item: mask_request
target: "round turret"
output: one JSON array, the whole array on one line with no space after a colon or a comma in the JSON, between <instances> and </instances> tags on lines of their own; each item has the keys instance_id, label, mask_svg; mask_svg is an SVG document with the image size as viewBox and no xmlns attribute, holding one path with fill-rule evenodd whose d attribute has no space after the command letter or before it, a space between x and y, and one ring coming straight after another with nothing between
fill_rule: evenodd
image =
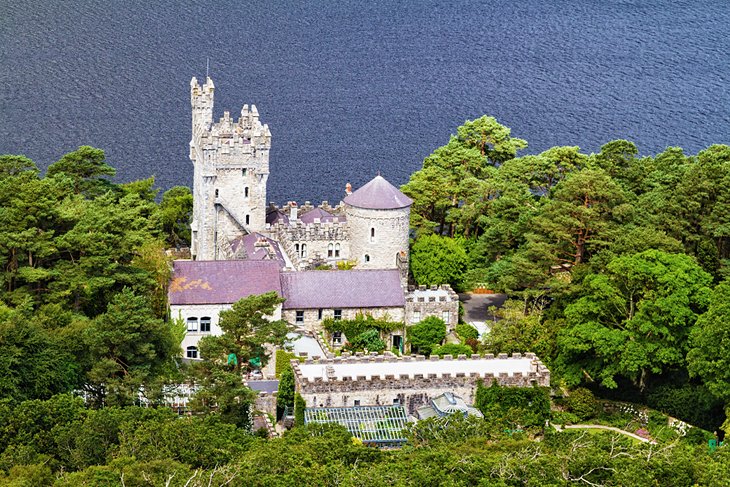
<instances>
[{"instance_id":1,"label":"round turret","mask_svg":"<svg viewBox=\"0 0 730 487\"><path fill-rule=\"evenodd\" d=\"M410 207L413 201L379 175L372 180L348 196L344 200L350 237L350 256L358 262L358 269L380 269L399 268L408 255Z\"/></svg>"}]
</instances>

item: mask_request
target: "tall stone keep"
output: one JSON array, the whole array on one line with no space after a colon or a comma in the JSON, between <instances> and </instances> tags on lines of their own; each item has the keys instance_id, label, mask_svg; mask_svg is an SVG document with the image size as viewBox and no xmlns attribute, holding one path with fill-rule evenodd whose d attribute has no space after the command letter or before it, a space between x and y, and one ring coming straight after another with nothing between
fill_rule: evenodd
<instances>
[{"instance_id":1,"label":"tall stone keep","mask_svg":"<svg viewBox=\"0 0 730 487\"><path fill-rule=\"evenodd\" d=\"M214 87L213 81L208 77L202 87L194 76L190 84L192 112L192 138L190 144L190 158L194 166L192 241L191 253L195 260L219 260L232 258L230 242L236 238L246 234L263 230L266 224L266 186L269 173L269 155L271 144L271 134L267 125L261 123L256 105L244 105L237 121L233 120L227 110L217 123L213 123Z\"/></svg>"},{"instance_id":2,"label":"tall stone keep","mask_svg":"<svg viewBox=\"0 0 730 487\"><path fill-rule=\"evenodd\" d=\"M413 201L379 175L344 199L345 209L350 235L350 257L358 261L357 269L403 269L404 264L407 273L410 207Z\"/></svg>"}]
</instances>

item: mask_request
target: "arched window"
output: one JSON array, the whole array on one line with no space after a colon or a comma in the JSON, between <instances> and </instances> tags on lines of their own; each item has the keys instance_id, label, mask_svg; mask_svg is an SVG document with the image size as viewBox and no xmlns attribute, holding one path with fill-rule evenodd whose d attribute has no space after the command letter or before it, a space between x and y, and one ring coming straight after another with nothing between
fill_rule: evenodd
<instances>
[{"instance_id":1,"label":"arched window","mask_svg":"<svg viewBox=\"0 0 730 487\"><path fill-rule=\"evenodd\" d=\"M249 197L249 187L245 187L244 190L244 197L247 198Z\"/></svg>"},{"instance_id":2,"label":"arched window","mask_svg":"<svg viewBox=\"0 0 730 487\"><path fill-rule=\"evenodd\" d=\"M186 350L186 357L190 359L197 359L198 357L198 351L197 347L193 346L188 346Z\"/></svg>"},{"instance_id":3,"label":"arched window","mask_svg":"<svg viewBox=\"0 0 730 487\"><path fill-rule=\"evenodd\" d=\"M370 262L370 256L367 254L365 254L364 259L365 262Z\"/></svg>"},{"instance_id":4,"label":"arched window","mask_svg":"<svg viewBox=\"0 0 730 487\"><path fill-rule=\"evenodd\" d=\"M295 247L295 251L298 255L300 252L300 246L297 242L294 247Z\"/></svg>"},{"instance_id":5,"label":"arched window","mask_svg":"<svg viewBox=\"0 0 730 487\"><path fill-rule=\"evenodd\" d=\"M210 332L211 330L211 318L209 317L201 317L200 320L200 331L203 332Z\"/></svg>"},{"instance_id":6,"label":"arched window","mask_svg":"<svg viewBox=\"0 0 730 487\"><path fill-rule=\"evenodd\" d=\"M328 250L327 254L328 258L332 258L334 255L334 246L331 242L328 246Z\"/></svg>"},{"instance_id":7,"label":"arched window","mask_svg":"<svg viewBox=\"0 0 730 487\"><path fill-rule=\"evenodd\" d=\"M307 256L307 248L306 244L301 244L301 256L302 258L306 258Z\"/></svg>"},{"instance_id":8,"label":"arched window","mask_svg":"<svg viewBox=\"0 0 730 487\"><path fill-rule=\"evenodd\" d=\"M370 242L373 243L375 242L375 236L376 236L375 232L375 228L373 226L370 231Z\"/></svg>"},{"instance_id":9,"label":"arched window","mask_svg":"<svg viewBox=\"0 0 730 487\"><path fill-rule=\"evenodd\" d=\"M198 330L198 318L196 317L191 317L187 318L187 331L190 332L197 332Z\"/></svg>"},{"instance_id":10,"label":"arched window","mask_svg":"<svg viewBox=\"0 0 730 487\"><path fill-rule=\"evenodd\" d=\"M340 257L340 244L338 243L336 244L335 245L335 251L334 255L336 258Z\"/></svg>"}]
</instances>

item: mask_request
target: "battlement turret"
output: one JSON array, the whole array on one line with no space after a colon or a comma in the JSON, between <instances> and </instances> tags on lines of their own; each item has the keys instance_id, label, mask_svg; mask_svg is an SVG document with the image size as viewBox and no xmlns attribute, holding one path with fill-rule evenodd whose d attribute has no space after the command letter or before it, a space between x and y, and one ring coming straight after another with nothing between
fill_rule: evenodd
<instances>
[{"instance_id":1,"label":"battlement turret","mask_svg":"<svg viewBox=\"0 0 730 487\"><path fill-rule=\"evenodd\" d=\"M190 158L194 165L194 203L192 229L192 253L194 258L212 260L223 258L220 250L226 248L224 240L229 241L252 232L264 230L266 223L266 186L269 173L269 153L271 145L271 133L268 126L261 123L256 105L243 105L239 119L235 121L228 110L217 122L213 123L213 114L215 86L212 80L208 77L202 87L194 77L190 82L192 114L192 138L190 144Z\"/></svg>"}]
</instances>

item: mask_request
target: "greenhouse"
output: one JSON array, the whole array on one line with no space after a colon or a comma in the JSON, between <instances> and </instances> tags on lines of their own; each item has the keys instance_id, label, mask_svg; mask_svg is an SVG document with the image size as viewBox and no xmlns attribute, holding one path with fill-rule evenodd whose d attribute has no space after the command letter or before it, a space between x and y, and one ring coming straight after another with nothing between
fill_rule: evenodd
<instances>
[{"instance_id":1,"label":"greenhouse","mask_svg":"<svg viewBox=\"0 0 730 487\"><path fill-rule=\"evenodd\" d=\"M343 426L354 436L366 444L374 444L381 447L392 446L399 446L406 441L404 430L409 420L403 406L363 406L361 407L327 408L305 408L304 413L306 424L339 424Z\"/></svg>"}]
</instances>

